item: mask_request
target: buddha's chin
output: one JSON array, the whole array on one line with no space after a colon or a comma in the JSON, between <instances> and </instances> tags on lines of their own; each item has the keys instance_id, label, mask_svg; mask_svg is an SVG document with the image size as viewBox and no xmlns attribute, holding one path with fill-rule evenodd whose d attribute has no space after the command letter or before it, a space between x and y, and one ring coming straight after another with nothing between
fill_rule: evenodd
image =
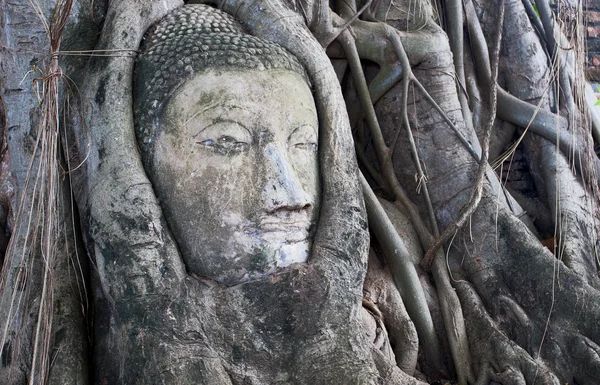
<instances>
[{"instance_id":1,"label":"buddha's chin","mask_svg":"<svg viewBox=\"0 0 600 385\"><path fill-rule=\"evenodd\" d=\"M259 230L255 235L254 240L255 244L251 253L252 257L250 258L249 271L254 267L252 261L256 261L260 259L264 262L264 268L265 274L271 273L280 268L288 266L294 263L299 263L306 262L309 256L311 243L312 243L308 225L304 226L288 226L282 229Z\"/></svg>"},{"instance_id":2,"label":"buddha's chin","mask_svg":"<svg viewBox=\"0 0 600 385\"><path fill-rule=\"evenodd\" d=\"M288 243L282 244L280 248L276 252L276 267L285 267L290 265L294 263L300 263L305 262L308 260L310 249L310 243L307 238L300 242Z\"/></svg>"},{"instance_id":3,"label":"buddha's chin","mask_svg":"<svg viewBox=\"0 0 600 385\"><path fill-rule=\"evenodd\" d=\"M262 244L254 250L251 256L247 259L248 263L248 277L260 278L277 272L281 269L296 263L302 263L307 261L309 257L311 242L308 237L304 236L297 240L280 240L275 241L263 240Z\"/></svg>"},{"instance_id":4,"label":"buddha's chin","mask_svg":"<svg viewBox=\"0 0 600 385\"><path fill-rule=\"evenodd\" d=\"M228 286L232 286L264 278L279 272L293 264L306 262L310 254L311 240L305 236L300 240L296 242L292 241L271 241L264 239L254 244L251 252L239 254L228 260L227 268L223 269L220 274L209 276L213 279Z\"/></svg>"}]
</instances>

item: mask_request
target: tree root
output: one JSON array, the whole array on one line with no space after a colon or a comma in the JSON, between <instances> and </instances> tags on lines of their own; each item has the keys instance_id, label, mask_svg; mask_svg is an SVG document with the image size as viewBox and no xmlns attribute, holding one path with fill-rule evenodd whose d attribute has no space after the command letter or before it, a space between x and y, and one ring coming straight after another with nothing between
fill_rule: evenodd
<instances>
[{"instance_id":1,"label":"tree root","mask_svg":"<svg viewBox=\"0 0 600 385\"><path fill-rule=\"evenodd\" d=\"M458 220L451 225L447 227L444 231L433 244L426 253L421 264L425 270L429 270L432 261L434 257L435 252L455 234L466 222L476 209L481 199L485 174L488 168L488 163L490 142L492 131L496 117L497 95L496 81L498 73L498 65L503 23L504 21L504 3L500 4L500 24L497 30L493 60L490 101L490 114L489 121L484 129L482 141L482 154L476 175L472 194L466 206L462 209Z\"/></svg>"},{"instance_id":2,"label":"tree root","mask_svg":"<svg viewBox=\"0 0 600 385\"><path fill-rule=\"evenodd\" d=\"M553 232L560 246L557 255L566 265L579 274L591 285L597 287L598 283L596 277L597 268L593 256L593 247L596 238L591 214L593 203L586 192L584 176L581 181L573 172L569 162L561 152L557 152L556 145L549 141L536 135L527 135L522 139L527 147L529 168L531 173L535 178L538 193L549 206L549 212L554 220L550 222L554 228ZM551 81L550 75L544 75L539 72L551 73L543 68L546 68L545 57L541 54L542 49L536 49L540 54L524 59L519 54L520 50L535 44L536 47L541 46L536 35L529 26L515 22L516 17L512 17L507 27L513 32L511 37L507 36L513 48L507 53L505 75L507 90L527 100L541 99L539 108L548 108L549 103L539 96L546 91L545 84ZM523 13L522 2L512 2L510 15ZM483 19L481 25L489 30L496 23L490 19ZM571 127L567 135L578 136L579 127ZM526 87L519 83L519 76L531 79ZM560 48L556 47L555 52L559 54ZM596 189L592 185L591 192Z\"/></svg>"},{"instance_id":3,"label":"tree root","mask_svg":"<svg viewBox=\"0 0 600 385\"><path fill-rule=\"evenodd\" d=\"M600 183L600 159L594 156L590 158L578 143L574 143L568 131L569 123L565 118L530 104L515 97L499 87L498 92L498 108L497 113L499 118L530 130L554 143L558 144L560 150L574 162L576 167L584 177L589 177L585 170L595 170L595 176L589 180L594 183ZM465 9L469 31L469 35L474 56L474 61L479 82L485 92L490 92L491 83L487 80L491 78L491 70L488 51L480 24L471 1L465 1Z\"/></svg>"},{"instance_id":4,"label":"tree root","mask_svg":"<svg viewBox=\"0 0 600 385\"><path fill-rule=\"evenodd\" d=\"M585 283L583 279L555 258L536 242L531 234L518 232L522 224L501 208L497 214L491 193L487 191L480 208L473 217L475 235L472 252L474 258L466 258L463 266L467 281L456 282L457 291L464 306L465 320L469 329L469 340L475 361L474 365L478 373L488 362L495 373L501 372L507 367L519 368L527 384L535 383L560 384L574 382L592 384L600 377L600 369L597 343L600 339L600 328L596 322L600 309L597 302L600 292ZM482 229L488 228L497 222L499 244L494 244L495 234L484 234ZM460 237L469 237L464 229Z\"/></svg>"},{"instance_id":5,"label":"tree root","mask_svg":"<svg viewBox=\"0 0 600 385\"><path fill-rule=\"evenodd\" d=\"M395 285L391 272L388 265L383 265L372 249L369 254L369 265L363 289L363 306L372 313L374 318L386 328L388 332L389 342L392 346L397 366L406 373L412 376L416 368L419 346L418 336L415 327L406 310L399 292Z\"/></svg>"},{"instance_id":6,"label":"tree root","mask_svg":"<svg viewBox=\"0 0 600 385\"><path fill-rule=\"evenodd\" d=\"M458 294L465 309L465 319L470 331L469 335L471 348L475 355L475 367L479 369L476 384L488 384L491 379L504 385L524 385L534 383L552 385L560 385L559 381L545 364L535 361L526 351L511 340L503 333L499 329L488 313L472 286L464 280L456 284Z\"/></svg>"},{"instance_id":7,"label":"tree root","mask_svg":"<svg viewBox=\"0 0 600 385\"><path fill-rule=\"evenodd\" d=\"M397 198L407 209L419 233L423 247L427 248L432 243L433 237L423 222L415 206L409 199L397 180L391 161L391 154L383 139L359 60L354 40L347 31L339 37L346 54L356 83L359 98L369 126L380 162L383 175ZM470 376L470 361L466 339L466 333L460 309L460 304L451 286L444 260L443 251L437 254L433 275L437 285L437 289L447 333L460 382L465 384ZM410 64L401 42L395 30L387 25L369 23L374 27L383 27L382 33L391 43L398 58L402 69L403 85L402 115L404 125L412 144L413 154L421 179L425 177L419 161L406 110L409 82L413 81L420 85L410 69ZM429 207L430 221L436 234L439 233L425 182L423 189ZM455 132L460 133L444 112L421 86L422 90L428 99L440 112L447 122L453 127ZM461 141L468 144L467 140L459 134ZM422 327L415 320L417 328Z\"/></svg>"},{"instance_id":8,"label":"tree root","mask_svg":"<svg viewBox=\"0 0 600 385\"><path fill-rule=\"evenodd\" d=\"M352 12L348 19L341 22L335 13L331 14L332 20L333 28L325 28L331 31L327 34L316 34L321 45L326 48L334 41L338 38L340 34L346 30L370 7L372 0L367 0L361 9L357 11L355 9L355 5L353 4L342 2L339 3L339 8L343 8L343 11L348 11ZM340 11L340 15L344 15ZM333 22L337 20L337 24Z\"/></svg>"},{"instance_id":9,"label":"tree root","mask_svg":"<svg viewBox=\"0 0 600 385\"><path fill-rule=\"evenodd\" d=\"M424 350L427 362L435 370L440 371L442 367L440 353L440 346L436 336L431 317L418 276L402 240L398 235L388 217L364 177L360 173L360 178L363 189L370 225L383 249L393 274L395 282L402 297L408 312L416 328Z\"/></svg>"},{"instance_id":10,"label":"tree root","mask_svg":"<svg viewBox=\"0 0 600 385\"><path fill-rule=\"evenodd\" d=\"M466 83L464 67L463 11L462 2L457 0L451 0L446 2L445 8L447 24L447 32L451 49L453 56L457 86L457 92L465 125L470 132L474 132L473 121L466 94Z\"/></svg>"}]
</instances>

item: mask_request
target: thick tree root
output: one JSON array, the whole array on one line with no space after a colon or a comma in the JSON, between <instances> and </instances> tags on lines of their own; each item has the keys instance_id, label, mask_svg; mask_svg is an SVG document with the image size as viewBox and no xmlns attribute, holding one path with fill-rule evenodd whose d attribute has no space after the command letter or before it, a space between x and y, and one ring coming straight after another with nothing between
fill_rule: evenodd
<instances>
[{"instance_id":1,"label":"thick tree root","mask_svg":"<svg viewBox=\"0 0 600 385\"><path fill-rule=\"evenodd\" d=\"M500 7L500 18L501 22L496 31L491 80L493 83L491 89L489 101L490 105L490 115L483 131L481 140L482 144L482 154L475 179L472 193L468 202L463 208L456 222L447 227L443 232L430 247L423 258L422 265L428 271L436 251L452 237L463 227L466 222L475 211L481 199L484 178L489 165L488 164L490 142L496 116L497 98L497 94L496 81L498 73L498 65L503 23L504 23L504 2Z\"/></svg>"},{"instance_id":2,"label":"thick tree root","mask_svg":"<svg viewBox=\"0 0 600 385\"><path fill-rule=\"evenodd\" d=\"M485 307L471 285L462 281L456 284L458 294L465 308L465 318L470 331L469 337L471 349L474 354L474 363L478 373L477 385L487 385L491 379L504 385L523 385L536 383L540 384L555 385L560 384L557 378L550 374L546 374L551 371L542 363L537 362L522 348L500 331L498 326L489 315Z\"/></svg>"},{"instance_id":3,"label":"thick tree root","mask_svg":"<svg viewBox=\"0 0 600 385\"><path fill-rule=\"evenodd\" d=\"M501 209L497 214L488 192L474 218L474 238L472 244L466 242L465 250L473 256L464 260L465 277L471 284L461 280L455 283L464 306L471 347L480 361L474 363L478 371L489 362L495 374L509 367L518 368L527 384L535 383L572 383L575 379L579 383L594 384L600 377L600 363L597 344L600 338L600 326L597 322L600 310L600 292L585 283L578 275L556 259L527 233L519 233L520 222ZM497 227L499 243L495 244L495 234L484 234L483 229L493 226L495 222ZM509 383L523 383L506 373Z\"/></svg>"},{"instance_id":4,"label":"thick tree root","mask_svg":"<svg viewBox=\"0 0 600 385\"><path fill-rule=\"evenodd\" d=\"M508 383L537 383L573 382L581 371L594 374L595 360L589 352L584 364L576 362L564 353L554 353L556 340L559 346L567 346L567 339L598 342L600 330L595 320L598 319L597 292L563 264L558 262L554 258L517 219L509 215L503 206L499 204L486 184L479 209L475 212L469 227L464 229L453 243L461 247L451 249L449 261L457 287L462 279L471 282L475 295L481 299L476 303L461 294L461 300L465 314L471 348L477 361L476 372L485 373L487 379L503 380ZM453 221L465 201L475 173L474 164L469 164L470 157L455 138L437 129L441 118L432 116L426 102L421 98L415 100L409 107L411 124L419 123L418 139L421 157L429 172L430 193L441 226L446 226ZM381 99L378 109L382 130L390 142L396 134L394 114L401 86ZM407 170L409 140L399 140L394 161L399 178L412 191L415 185L413 178L416 166ZM433 49L414 68L416 74L447 71L448 60ZM455 120L460 107L457 99L449 98L446 91L441 97L446 103L444 107ZM430 84L443 88L444 80L441 74L424 85L436 96L436 90ZM573 308L569 310L568 303L578 304L582 318L574 325ZM497 342L489 344L492 333ZM488 331L478 337L480 328ZM417 201L416 194L410 196ZM575 346L586 345L578 342Z\"/></svg>"},{"instance_id":5,"label":"thick tree root","mask_svg":"<svg viewBox=\"0 0 600 385\"><path fill-rule=\"evenodd\" d=\"M391 166L391 154L384 141L367 88L366 82L358 58L358 53L353 39L347 33L342 35L342 44L346 52L357 85L358 95L370 129L386 180L390 185L396 197L409 211L413 220L420 232L421 241L424 248L428 248L433 241L431 235L401 187ZM441 303L449 341L460 381L465 383L470 374L470 367L468 350L459 302L451 288L443 260L443 252L437 255L434 276L438 286L438 293ZM396 31L387 25L381 30L389 40L394 49L403 69L403 80L402 85L404 89L401 114L411 145L413 157L421 179L425 181L425 175L422 169L406 111L408 88L410 80L420 84L411 72L408 58ZM435 234L439 235L436 222L430 200L426 182L423 185L425 198L428 204L430 219ZM426 97L438 108L442 115L449 121L446 115L425 90L421 87ZM417 329L426 330L423 325L417 323ZM382 26L377 24L370 24L377 28ZM430 352L427 356L432 357Z\"/></svg>"},{"instance_id":6,"label":"thick tree root","mask_svg":"<svg viewBox=\"0 0 600 385\"><path fill-rule=\"evenodd\" d=\"M403 296L405 304L419 334L425 354L427 363L432 371L442 371L440 352L440 345L437 339L427 304L415 267L412 263L407 250L388 217L361 173L361 179L370 226L381 245L394 277L398 289Z\"/></svg>"},{"instance_id":7,"label":"thick tree root","mask_svg":"<svg viewBox=\"0 0 600 385\"><path fill-rule=\"evenodd\" d=\"M554 228L553 235L558 242L557 257L579 274L592 286L598 287L594 247L597 237L594 229L593 212L594 202L585 191L595 191L595 186L585 186L585 175L574 175L567 157L572 154L564 155L558 151L553 141L527 133L523 139L527 152L526 157L529 161L529 168L534 179L538 194L548 206L554 220L550 223ZM542 46L532 28L528 24L517 21L519 15L524 14L522 1L507 1L508 12L507 31L511 31L505 38L504 77L508 91L522 98L539 103L541 108L547 109L552 104L543 96L547 91L546 87L552 80L541 48L529 49ZM559 132L561 135L578 136L577 132L587 130L582 122L582 127ZM495 22L489 17L482 20L481 25L488 29L494 28ZM596 157L588 151L585 156ZM565 130L564 126L556 129ZM522 52L529 52L526 56Z\"/></svg>"},{"instance_id":8,"label":"thick tree root","mask_svg":"<svg viewBox=\"0 0 600 385\"><path fill-rule=\"evenodd\" d=\"M383 264L372 250L369 255L369 265L363 289L364 297L362 306L366 308L365 301L372 306L374 315L378 316L388 332L389 342L392 346L397 366L404 372L411 376L414 372L417 364L418 349L418 338L414 324L407 313L402 299L394 283L389 267Z\"/></svg>"},{"instance_id":9,"label":"thick tree root","mask_svg":"<svg viewBox=\"0 0 600 385\"><path fill-rule=\"evenodd\" d=\"M526 128L556 144L566 156L571 156L577 170L591 183L599 183L600 173L600 158L588 156L585 150L584 140L578 137L572 138L569 132L569 122L564 118L547 110L535 106L518 98L499 87L498 94L498 117L504 120ZM479 83L485 92L489 92L491 84L487 79L491 78L491 70L487 45L472 2L467 0L465 7L469 32ZM586 170L595 170L591 176Z\"/></svg>"}]
</instances>

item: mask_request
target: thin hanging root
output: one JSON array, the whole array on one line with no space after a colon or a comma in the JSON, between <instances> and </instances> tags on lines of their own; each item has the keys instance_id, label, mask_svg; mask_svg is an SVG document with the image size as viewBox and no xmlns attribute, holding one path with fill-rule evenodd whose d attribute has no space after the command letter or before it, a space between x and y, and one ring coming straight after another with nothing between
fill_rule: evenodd
<instances>
[{"instance_id":1,"label":"thin hanging root","mask_svg":"<svg viewBox=\"0 0 600 385\"><path fill-rule=\"evenodd\" d=\"M462 1L458 0L447 0L445 5L446 27L450 47L453 54L453 59L455 71L455 77L457 85L457 94L461 108L464 122L469 132L474 132L472 116L467 96L466 85L467 84L465 75L464 66L463 9Z\"/></svg>"},{"instance_id":2,"label":"thin hanging root","mask_svg":"<svg viewBox=\"0 0 600 385\"><path fill-rule=\"evenodd\" d=\"M527 127L532 132L558 145L561 151L574 162L577 169L583 177L587 177L586 170L594 169L596 173L595 177L590 176L588 182L600 184L600 159L594 156L589 159L568 131L569 123L565 118L535 106L519 99L498 87L498 101L497 112L498 118L521 127ZM470 0L464 1L466 19L478 82L485 92L491 93L491 73L488 50L482 30L473 5Z\"/></svg>"},{"instance_id":3,"label":"thin hanging root","mask_svg":"<svg viewBox=\"0 0 600 385\"><path fill-rule=\"evenodd\" d=\"M459 383L465 384L474 378L471 369L471 361L461 304L451 285L448 274L443 251L439 247L432 272L436 285L445 326L458 377ZM439 231L430 198L425 177L418 154L407 113L408 97L408 86L410 81L414 82L429 101L444 118L474 158L478 158L477 154L440 107L424 88L412 72L407 54L398 35L394 29L388 26L388 36L404 70L402 105L402 119L407 131L415 163L419 174L419 178L424 181L423 188L426 201L430 215L430 219L435 235L439 237ZM424 249L428 249L433 242L431 234L426 242L422 242Z\"/></svg>"},{"instance_id":4,"label":"thin hanging root","mask_svg":"<svg viewBox=\"0 0 600 385\"><path fill-rule=\"evenodd\" d=\"M411 263L407 249L380 203L361 172L359 175L371 229L379 241L388 262L394 278L395 283L401 294L407 311L417 330L425 353L427 362L433 369L438 371L442 368L439 353L439 346L432 319L426 300L415 266ZM431 356L431 350L435 350L436 356Z\"/></svg>"},{"instance_id":5,"label":"thin hanging root","mask_svg":"<svg viewBox=\"0 0 600 385\"><path fill-rule=\"evenodd\" d=\"M356 12L352 11L353 13L351 17L347 20L342 19L335 13L331 11L326 1L322 0L318 6L318 22L315 28L311 28L311 31L323 48L327 48L331 43L337 39L342 32L346 30L370 7L372 0L368 0L361 9ZM354 0L345 8L356 9L356 6Z\"/></svg>"},{"instance_id":6,"label":"thin hanging root","mask_svg":"<svg viewBox=\"0 0 600 385\"><path fill-rule=\"evenodd\" d=\"M391 160L391 153L385 144L370 96L356 47L354 38L348 33L343 33L339 39L345 51L355 80L359 98L374 141L376 151L380 161L383 176L392 189L397 201L407 210L416 229L423 248L427 249L433 242L433 237L421 217L414 203L410 200L396 177ZM459 300L451 285L443 253L440 249L435 261L432 272L435 281L442 314L449 343L457 372L459 383L464 384L474 379L471 369L471 362L462 308ZM396 42L404 59L402 65L410 71L403 71L404 77L404 95L408 94L408 83L412 74L407 57L398 38ZM406 112L407 99L403 97L405 118L404 124L412 135ZM432 348L424 343L425 355L429 359L427 350ZM370 218L370 222L384 220L388 218ZM424 326L413 320L418 328ZM417 147L413 147L415 154ZM386 25L386 29L392 29ZM422 331L418 329L420 336Z\"/></svg>"},{"instance_id":7,"label":"thin hanging root","mask_svg":"<svg viewBox=\"0 0 600 385\"><path fill-rule=\"evenodd\" d=\"M73 0L63 0L57 2L51 18L48 33L50 44L51 56L48 75L42 79L44 93L41 129L45 132L44 144L47 148L45 153L40 157L40 163L44 166L45 188L39 198L38 205L43 206L42 235L42 255L44 259L44 271L42 289L35 333L29 384L43 383L47 381L50 368L50 349L53 315L53 289L52 272L56 251L56 240L60 238L58 218L59 182L58 140L59 130L58 104L60 81L62 74L56 53L59 49L63 30L69 16Z\"/></svg>"},{"instance_id":8,"label":"thin hanging root","mask_svg":"<svg viewBox=\"0 0 600 385\"><path fill-rule=\"evenodd\" d=\"M352 73L356 81L359 96L374 142L381 165L383 175L395 194L401 187L395 175L390 157L390 152L385 143L369 95L368 89L354 40L350 32L346 30L340 35L339 40L347 56ZM411 318L415 324L419 337L423 342L423 348L427 362L433 369L444 372L439 349L440 345L434 330L427 326L432 325L431 316L426 301L422 300L414 303L413 311L407 306ZM388 219L384 211L381 217L370 218L373 224ZM412 297L416 299L421 297L416 293L404 293L406 298ZM405 278L397 277L395 282L400 282ZM381 240L382 244L386 244L386 240Z\"/></svg>"},{"instance_id":9,"label":"thin hanging root","mask_svg":"<svg viewBox=\"0 0 600 385\"><path fill-rule=\"evenodd\" d=\"M503 22L504 22L504 3L502 2L500 8L500 23L496 35L496 45L493 54L490 103L490 119L484 130L484 136L482 148L482 156L479 165L472 194L467 205L462 209L458 220L446 228L444 232L429 249L422 260L421 264L424 269L429 268L437 250L446 242L465 224L467 220L476 210L480 202L483 189L483 183L488 164L490 140L494 121L496 117L497 97L497 85L496 80L498 72L498 62Z\"/></svg>"},{"instance_id":10,"label":"thin hanging root","mask_svg":"<svg viewBox=\"0 0 600 385\"><path fill-rule=\"evenodd\" d=\"M410 144L414 162L418 172L419 177L423 182L422 186L426 203L428 209L429 219L435 235L439 233L436 219L426 181L426 177L423 171L408 117L407 109L408 103L408 91L411 80L416 80L412 72L408 58L401 42L395 30L391 27L386 27L387 36L390 40L402 67L403 71L403 86L401 107L402 121L406 129ZM391 155L390 162L391 164Z\"/></svg>"},{"instance_id":11,"label":"thin hanging root","mask_svg":"<svg viewBox=\"0 0 600 385\"><path fill-rule=\"evenodd\" d=\"M362 8L352 15L349 19L339 26L333 27L333 31L327 35L323 36L319 41L324 48L326 48L334 41L338 38L340 34L346 30L371 6L372 0L368 0L363 6ZM336 14L332 14L332 20L336 20Z\"/></svg>"},{"instance_id":12,"label":"thin hanging root","mask_svg":"<svg viewBox=\"0 0 600 385\"><path fill-rule=\"evenodd\" d=\"M62 73L59 66L57 52L60 46L61 36L69 15L73 0L58 0L48 24L38 4L32 4L33 10L40 18L45 27L50 47L50 54L46 69L41 77L34 79L33 87L39 87L39 121L37 137L26 176L13 234L24 234L26 238L21 243L12 238L6 251L0 286L12 291L9 304L3 302L0 306L8 306L8 320L2 328L0 339L0 347L6 347L10 329L16 331L16 335L10 337L15 345L12 355L7 357L11 360L20 354L18 350L22 341L31 339L27 359L27 375L29 384L47 383L51 362L51 346L53 311L53 269L60 236L59 230L60 170L58 159L59 111L58 104L60 84ZM35 326L32 331L14 324L24 316L22 302L37 303L37 312L29 314ZM38 262L42 267L41 277L31 273ZM33 286L41 286L41 292L31 290ZM12 278L10 270L17 269L16 277ZM42 281L33 283L37 278ZM37 258L41 252L41 261ZM5 350L6 355L11 353Z\"/></svg>"},{"instance_id":13,"label":"thin hanging root","mask_svg":"<svg viewBox=\"0 0 600 385\"><path fill-rule=\"evenodd\" d=\"M375 62L380 66L380 70L369 86L372 105L378 100L397 83L404 81L404 88L408 89L408 82L415 82L417 87L450 127L455 134L476 161L479 162L479 156L468 141L462 134L445 112L430 95L411 71L407 56L396 30L385 23L358 21L353 26L353 30L357 36L356 43L358 48L363 48L363 40L367 45L371 45L373 40L373 35L384 35L387 43L374 52L368 49L361 50L362 53L368 55L367 59ZM408 66L408 74L403 70ZM394 61L393 63L389 61L390 56ZM394 148L396 138L394 140L392 148ZM408 75L408 81L403 80ZM402 64L397 64L399 60Z\"/></svg>"}]
</instances>

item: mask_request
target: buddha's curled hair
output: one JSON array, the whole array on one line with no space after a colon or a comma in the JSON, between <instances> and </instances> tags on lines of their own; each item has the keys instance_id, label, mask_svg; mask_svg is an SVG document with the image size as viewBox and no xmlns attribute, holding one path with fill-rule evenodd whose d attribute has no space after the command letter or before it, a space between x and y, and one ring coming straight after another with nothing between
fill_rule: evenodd
<instances>
[{"instance_id":1,"label":"buddha's curled hair","mask_svg":"<svg viewBox=\"0 0 600 385\"><path fill-rule=\"evenodd\" d=\"M293 71L299 74L309 83L308 76L296 57L278 45L247 34L241 24L228 14L209 6L197 4L190 4L181 7L168 14L148 31L140 49L134 77L134 103L135 129L139 145L144 155L150 154L158 131L158 120L161 110L176 90L195 75L207 69L216 69L239 68L264 70L273 69L283 69Z\"/></svg>"}]
</instances>

